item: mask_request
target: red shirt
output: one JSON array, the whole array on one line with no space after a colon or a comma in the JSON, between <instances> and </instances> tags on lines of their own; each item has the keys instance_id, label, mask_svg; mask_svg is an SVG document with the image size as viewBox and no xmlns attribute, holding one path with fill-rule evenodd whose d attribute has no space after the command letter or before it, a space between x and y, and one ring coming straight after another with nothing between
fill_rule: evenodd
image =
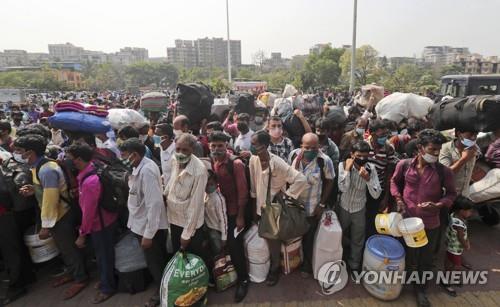
<instances>
[{"instance_id":1,"label":"red shirt","mask_svg":"<svg viewBox=\"0 0 500 307\"><path fill-rule=\"evenodd\" d=\"M229 154L226 154L225 159L221 162L214 161L214 169L216 174L220 189L226 201L227 212L228 216L235 216L238 212L239 208L246 206L248 199L248 185L245 173L245 167L242 161L238 160L234 160L233 165L233 169L234 175L229 173L227 165L229 158Z\"/></svg>"}]
</instances>

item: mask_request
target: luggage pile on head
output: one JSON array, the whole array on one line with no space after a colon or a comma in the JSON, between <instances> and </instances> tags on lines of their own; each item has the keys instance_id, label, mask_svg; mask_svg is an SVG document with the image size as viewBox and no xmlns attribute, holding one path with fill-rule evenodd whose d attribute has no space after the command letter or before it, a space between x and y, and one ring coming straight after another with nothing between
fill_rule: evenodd
<instances>
[{"instance_id":1,"label":"luggage pile on head","mask_svg":"<svg viewBox=\"0 0 500 307\"><path fill-rule=\"evenodd\" d=\"M398 123L405 119L412 117L422 119L426 117L433 105L433 101L429 98L411 93L402 93L396 92L381 99L374 108L379 118L383 119L387 119Z\"/></svg>"},{"instance_id":2,"label":"luggage pile on head","mask_svg":"<svg viewBox=\"0 0 500 307\"><path fill-rule=\"evenodd\" d=\"M256 111L255 104L255 98L252 94L248 93L239 93L237 99L236 104L234 108L234 110L237 114L246 113L250 115L250 116L254 116Z\"/></svg>"},{"instance_id":3,"label":"luggage pile on head","mask_svg":"<svg viewBox=\"0 0 500 307\"><path fill-rule=\"evenodd\" d=\"M168 96L160 92L151 92L144 94L141 98L140 105L141 109L145 112L163 112L167 111L168 103Z\"/></svg>"},{"instance_id":4,"label":"luggage pile on head","mask_svg":"<svg viewBox=\"0 0 500 307\"><path fill-rule=\"evenodd\" d=\"M135 110L131 109L110 109L109 111L108 120L112 128L116 130L119 130L124 127L129 125L137 129L140 129L144 127L144 125L149 124L147 119L141 114Z\"/></svg>"},{"instance_id":5,"label":"luggage pile on head","mask_svg":"<svg viewBox=\"0 0 500 307\"><path fill-rule=\"evenodd\" d=\"M448 99L433 105L430 114L435 129L442 130L457 128L466 131L470 131L485 132L494 131L500 128L500 95L492 96L482 95L460 98Z\"/></svg>"},{"instance_id":6,"label":"luggage pile on head","mask_svg":"<svg viewBox=\"0 0 500 307\"><path fill-rule=\"evenodd\" d=\"M209 118L214 100L214 96L207 85L195 83L183 84L179 83L177 86L178 97L177 112L178 115L184 115L188 117L192 124L199 124L204 119Z\"/></svg>"},{"instance_id":7,"label":"luggage pile on head","mask_svg":"<svg viewBox=\"0 0 500 307\"><path fill-rule=\"evenodd\" d=\"M50 125L55 128L70 131L93 133L104 133L110 130L110 124L107 119L108 111L102 106L89 105L74 101L61 101L56 104L54 108L56 112L56 114L48 118Z\"/></svg>"}]
</instances>

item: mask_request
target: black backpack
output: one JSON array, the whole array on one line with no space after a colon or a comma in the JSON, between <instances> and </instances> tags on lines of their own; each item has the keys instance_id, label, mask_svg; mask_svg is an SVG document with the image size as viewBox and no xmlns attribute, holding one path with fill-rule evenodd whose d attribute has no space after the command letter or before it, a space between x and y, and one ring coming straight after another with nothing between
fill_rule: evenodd
<instances>
[{"instance_id":1,"label":"black backpack","mask_svg":"<svg viewBox=\"0 0 500 307\"><path fill-rule=\"evenodd\" d=\"M130 175L130 169L123 164L120 160L114 159L108 165L102 162L96 161L93 162L96 171L89 172L82 180L82 182L88 177L92 175L97 175L100 181L102 190L99 202L99 207L109 212L118 213L123 208L127 207L129 192L128 179Z\"/></svg>"}]
</instances>

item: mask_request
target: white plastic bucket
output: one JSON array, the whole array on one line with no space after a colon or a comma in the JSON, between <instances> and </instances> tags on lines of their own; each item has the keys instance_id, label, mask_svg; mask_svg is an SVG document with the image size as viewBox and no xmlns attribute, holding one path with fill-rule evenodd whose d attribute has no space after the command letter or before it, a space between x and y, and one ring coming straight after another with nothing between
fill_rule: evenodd
<instances>
[{"instance_id":1,"label":"white plastic bucket","mask_svg":"<svg viewBox=\"0 0 500 307\"><path fill-rule=\"evenodd\" d=\"M408 247L419 248L425 246L428 242L427 235L426 237L425 227L422 219L415 217L410 218L406 218L399 222L398 226L399 230L403 236L405 242Z\"/></svg>"},{"instance_id":2,"label":"white plastic bucket","mask_svg":"<svg viewBox=\"0 0 500 307\"><path fill-rule=\"evenodd\" d=\"M405 264L405 252L403 246L395 239L389 236L379 235L373 235L366 241L363 259L363 271L367 273L371 272L375 272L379 275L384 274L388 276L400 275L404 274ZM379 299L388 301L397 299L402 291L402 278L398 279L392 279L399 282L391 282L387 283L381 282L367 282L368 276L365 275L362 280L363 286L370 294Z\"/></svg>"},{"instance_id":3,"label":"white plastic bucket","mask_svg":"<svg viewBox=\"0 0 500 307\"><path fill-rule=\"evenodd\" d=\"M31 258L34 263L40 263L48 261L52 259L58 255L59 251L52 236L45 240L40 240L37 232L35 226L26 231L24 237L24 241L29 251Z\"/></svg>"},{"instance_id":4,"label":"white plastic bucket","mask_svg":"<svg viewBox=\"0 0 500 307\"><path fill-rule=\"evenodd\" d=\"M402 235L398 228L399 222L403 219L400 213L394 212L390 212L392 213L387 213L377 214L375 220L376 231L380 234L390 235L396 237L401 237Z\"/></svg>"}]
</instances>

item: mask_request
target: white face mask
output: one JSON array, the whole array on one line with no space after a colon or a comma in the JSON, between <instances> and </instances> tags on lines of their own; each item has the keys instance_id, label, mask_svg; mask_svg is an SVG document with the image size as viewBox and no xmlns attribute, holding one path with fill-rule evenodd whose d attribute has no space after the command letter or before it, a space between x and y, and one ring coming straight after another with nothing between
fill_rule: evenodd
<instances>
[{"instance_id":1,"label":"white face mask","mask_svg":"<svg viewBox=\"0 0 500 307\"><path fill-rule=\"evenodd\" d=\"M103 141L100 139L96 137L95 139L96 147L100 149L103 149L107 147L105 146Z\"/></svg>"},{"instance_id":2,"label":"white face mask","mask_svg":"<svg viewBox=\"0 0 500 307\"><path fill-rule=\"evenodd\" d=\"M27 164L28 162L28 158L24 158L23 159L22 154L16 153L14 152L13 154L13 158L18 162L20 163Z\"/></svg>"},{"instance_id":3,"label":"white face mask","mask_svg":"<svg viewBox=\"0 0 500 307\"><path fill-rule=\"evenodd\" d=\"M425 153L422 157L427 163L432 164L437 162L438 160L438 156L435 156L428 153Z\"/></svg>"},{"instance_id":4,"label":"white face mask","mask_svg":"<svg viewBox=\"0 0 500 307\"><path fill-rule=\"evenodd\" d=\"M282 136L283 132L284 131L280 128L272 128L274 129L270 129L269 134L274 138L280 138Z\"/></svg>"}]
</instances>

